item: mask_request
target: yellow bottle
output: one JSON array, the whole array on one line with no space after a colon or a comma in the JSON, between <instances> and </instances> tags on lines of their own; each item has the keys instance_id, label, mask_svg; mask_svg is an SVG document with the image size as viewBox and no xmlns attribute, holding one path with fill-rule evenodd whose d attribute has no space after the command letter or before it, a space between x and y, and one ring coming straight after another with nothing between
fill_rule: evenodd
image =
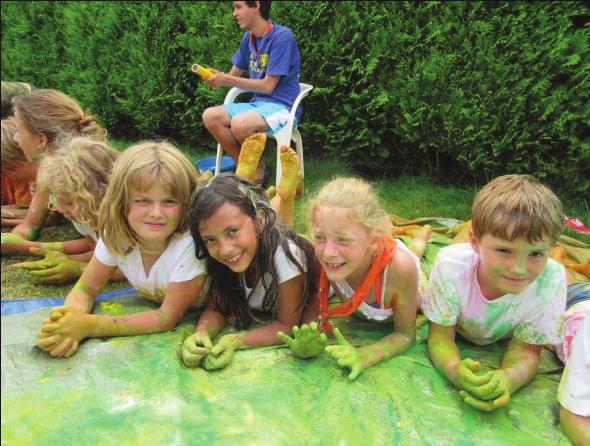
<instances>
[{"instance_id":1,"label":"yellow bottle","mask_svg":"<svg viewBox=\"0 0 590 446\"><path fill-rule=\"evenodd\" d=\"M195 63L195 64L192 65L192 71L199 76L204 79L207 79L214 75L214 73L208 69L202 66Z\"/></svg>"}]
</instances>

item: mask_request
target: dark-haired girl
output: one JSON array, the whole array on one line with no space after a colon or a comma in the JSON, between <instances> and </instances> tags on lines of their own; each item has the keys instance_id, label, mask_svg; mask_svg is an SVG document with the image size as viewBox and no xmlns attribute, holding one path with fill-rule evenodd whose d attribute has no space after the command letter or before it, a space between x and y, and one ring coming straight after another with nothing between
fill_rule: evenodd
<instances>
[{"instance_id":1,"label":"dark-haired girl","mask_svg":"<svg viewBox=\"0 0 590 446\"><path fill-rule=\"evenodd\" d=\"M198 190L193 198L189 212L191 232L195 242L197 258L206 260L208 273L211 280L210 302L200 317L194 334L185 340L183 347L183 361L188 366L194 367L200 364L208 371L225 367L232 360L234 350L280 344L277 332L291 333L291 327L300 324L303 309L312 304L312 296L315 297L318 272L312 245L279 220L275 211L270 205L264 192L247 180L234 175L221 175L216 177L207 185ZM212 339L224 326L229 316L235 317L235 325L241 332L224 335L213 345ZM249 329L255 319L252 310L257 310L270 315L270 322L256 328Z\"/></svg>"}]
</instances>

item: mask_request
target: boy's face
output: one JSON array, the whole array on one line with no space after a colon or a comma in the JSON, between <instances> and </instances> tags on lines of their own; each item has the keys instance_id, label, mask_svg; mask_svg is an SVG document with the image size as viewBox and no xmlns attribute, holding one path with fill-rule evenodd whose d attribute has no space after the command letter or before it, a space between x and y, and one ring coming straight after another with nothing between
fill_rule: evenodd
<instances>
[{"instance_id":1,"label":"boy's face","mask_svg":"<svg viewBox=\"0 0 590 446\"><path fill-rule=\"evenodd\" d=\"M233 15L236 19L240 29L245 30L249 29L259 15L259 6L255 7L250 7L246 5L245 1L233 1Z\"/></svg>"},{"instance_id":2,"label":"boy's face","mask_svg":"<svg viewBox=\"0 0 590 446\"><path fill-rule=\"evenodd\" d=\"M514 294L520 293L533 282L545 268L548 258L548 253L551 247L550 241L545 236L542 240L531 243L525 238L518 238L510 242L487 233L478 240L472 233L470 238L473 249L480 255L480 262L477 273L479 284L484 295L487 299L492 300L509 293Z\"/></svg>"}]
</instances>

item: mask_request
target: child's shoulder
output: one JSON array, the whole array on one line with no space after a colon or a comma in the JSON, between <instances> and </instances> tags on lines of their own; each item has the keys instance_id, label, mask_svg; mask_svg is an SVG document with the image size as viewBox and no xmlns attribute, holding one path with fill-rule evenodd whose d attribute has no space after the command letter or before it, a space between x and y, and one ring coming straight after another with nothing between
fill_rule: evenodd
<instances>
[{"instance_id":1,"label":"child's shoulder","mask_svg":"<svg viewBox=\"0 0 590 446\"><path fill-rule=\"evenodd\" d=\"M477 255L470 243L461 243L457 244L451 245L441 248L436 257L435 262L440 263L452 263L458 265L472 266L477 260Z\"/></svg>"},{"instance_id":2,"label":"child's shoulder","mask_svg":"<svg viewBox=\"0 0 590 446\"><path fill-rule=\"evenodd\" d=\"M549 258L545 267L539 276L535 280L538 284L538 286L545 287L543 286L559 285L566 284L567 280L564 266L560 263L550 258Z\"/></svg>"}]
</instances>

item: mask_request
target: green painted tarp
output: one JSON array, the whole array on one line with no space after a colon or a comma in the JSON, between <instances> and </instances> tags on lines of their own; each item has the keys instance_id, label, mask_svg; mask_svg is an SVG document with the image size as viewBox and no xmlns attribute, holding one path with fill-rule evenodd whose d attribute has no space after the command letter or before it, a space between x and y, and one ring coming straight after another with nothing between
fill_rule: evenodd
<instances>
[{"instance_id":1,"label":"green painted tarp","mask_svg":"<svg viewBox=\"0 0 590 446\"><path fill-rule=\"evenodd\" d=\"M212 373L183 367L176 353L182 341L193 329L197 314L189 313L175 330L164 334L87 340L71 359L54 359L36 347L36 334L49 309L41 309L2 317L1 443L9 445L247 445L570 445L559 425L555 396L562 368L551 353L544 351L539 375L532 383L514 395L510 404L491 413L480 412L464 404L455 388L431 366L425 347L426 325L420 329L420 342L406 353L368 369L352 383L327 354L311 360L295 359L284 346L239 351L226 369ZM365 322L353 316L336 322L346 337L355 345L362 345L384 336L391 328ZM153 307L135 294L97 304L96 313L119 314L141 311ZM462 355L476 358L488 367L498 367L505 344L478 347L458 340Z\"/></svg>"}]
</instances>

